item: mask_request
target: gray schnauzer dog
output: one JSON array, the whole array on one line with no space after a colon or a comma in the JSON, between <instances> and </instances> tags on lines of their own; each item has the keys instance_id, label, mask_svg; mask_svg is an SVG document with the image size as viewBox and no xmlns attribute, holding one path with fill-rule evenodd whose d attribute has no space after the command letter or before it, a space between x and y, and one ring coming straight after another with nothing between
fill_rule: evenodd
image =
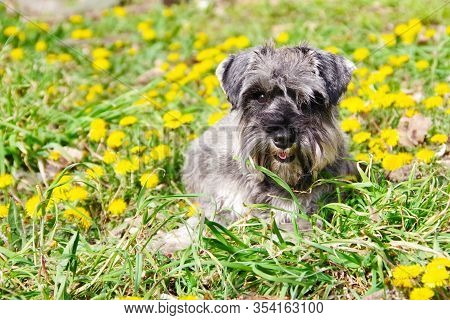
<instances>
[{"instance_id":1,"label":"gray schnauzer dog","mask_svg":"<svg viewBox=\"0 0 450 320\"><path fill-rule=\"evenodd\" d=\"M151 247L169 253L189 246L204 217L226 225L249 216L257 216L267 220L272 216L281 229L291 230L295 218L299 229L308 229L312 225L299 218L299 212L314 213L317 209L321 198L335 189L329 184L315 184L318 178L355 175L355 166L347 157L345 140L337 120L338 114L337 105L349 82L354 68L354 64L342 57L304 45L289 47L275 48L271 43L227 57L218 67L216 73L232 107L230 113L191 144L187 152L183 175L183 182L188 192L201 194L202 215L188 219L185 225L173 231L158 237L152 243ZM291 193L277 183L264 171L257 167L264 167L284 180L298 200L294 200ZM265 204L273 210L257 210L247 204Z\"/></svg>"}]
</instances>

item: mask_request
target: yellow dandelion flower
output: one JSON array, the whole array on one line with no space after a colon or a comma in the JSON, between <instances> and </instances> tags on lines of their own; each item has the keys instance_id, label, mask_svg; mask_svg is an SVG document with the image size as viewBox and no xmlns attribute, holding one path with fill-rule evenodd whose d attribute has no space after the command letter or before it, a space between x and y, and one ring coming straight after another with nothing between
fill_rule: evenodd
<instances>
[{"instance_id":1,"label":"yellow dandelion flower","mask_svg":"<svg viewBox=\"0 0 450 320\"><path fill-rule=\"evenodd\" d=\"M140 165L141 161L141 160L138 156L134 155L136 156L132 156L131 163L132 163L131 172L135 172L135 171L139 170Z\"/></svg>"},{"instance_id":2,"label":"yellow dandelion flower","mask_svg":"<svg viewBox=\"0 0 450 320\"><path fill-rule=\"evenodd\" d=\"M214 96L211 96L205 99L205 100L207 104L214 107L218 107L220 104L220 99L218 97Z\"/></svg>"},{"instance_id":3,"label":"yellow dandelion flower","mask_svg":"<svg viewBox=\"0 0 450 320\"><path fill-rule=\"evenodd\" d=\"M120 126L127 126L135 124L138 120L137 117L133 116L126 116L121 119L119 123Z\"/></svg>"},{"instance_id":4,"label":"yellow dandelion flower","mask_svg":"<svg viewBox=\"0 0 450 320\"><path fill-rule=\"evenodd\" d=\"M117 198L117 199L112 200L108 207L108 212L110 212L113 216L117 216L123 214L125 211L127 207L127 203L122 199L121 198Z\"/></svg>"},{"instance_id":5,"label":"yellow dandelion flower","mask_svg":"<svg viewBox=\"0 0 450 320\"><path fill-rule=\"evenodd\" d=\"M145 152L146 147L144 146L135 146L131 148L130 151L133 154L138 154L143 152L144 150Z\"/></svg>"},{"instance_id":6,"label":"yellow dandelion flower","mask_svg":"<svg viewBox=\"0 0 450 320\"><path fill-rule=\"evenodd\" d=\"M374 43L378 42L378 38L376 34L374 33L369 33L367 37L369 41L369 42Z\"/></svg>"},{"instance_id":7,"label":"yellow dandelion flower","mask_svg":"<svg viewBox=\"0 0 450 320\"><path fill-rule=\"evenodd\" d=\"M180 63L175 66L165 74L165 78L169 81L173 82L178 80L185 76L187 69L188 71L188 66L184 63Z\"/></svg>"},{"instance_id":8,"label":"yellow dandelion flower","mask_svg":"<svg viewBox=\"0 0 450 320\"><path fill-rule=\"evenodd\" d=\"M341 50L338 48L334 46L327 46L329 47L325 47L324 50L325 51L335 54L338 54Z\"/></svg>"},{"instance_id":9,"label":"yellow dandelion flower","mask_svg":"<svg viewBox=\"0 0 450 320\"><path fill-rule=\"evenodd\" d=\"M394 97L394 105L399 108L409 108L414 107L416 103L413 98L413 97L403 92L399 92L395 94L394 93L393 99Z\"/></svg>"},{"instance_id":10,"label":"yellow dandelion flower","mask_svg":"<svg viewBox=\"0 0 450 320\"><path fill-rule=\"evenodd\" d=\"M38 195L34 195L26 201L25 206L25 211L27 215L28 216L34 218L39 218L43 215L42 214L41 210L38 210L39 205L41 201L40 197Z\"/></svg>"},{"instance_id":11,"label":"yellow dandelion flower","mask_svg":"<svg viewBox=\"0 0 450 320\"><path fill-rule=\"evenodd\" d=\"M157 161L162 161L170 155L170 149L168 145L162 144L157 146L156 146L151 150L150 154L151 158Z\"/></svg>"},{"instance_id":12,"label":"yellow dandelion flower","mask_svg":"<svg viewBox=\"0 0 450 320\"><path fill-rule=\"evenodd\" d=\"M188 210L186 214L186 217L191 217L197 215L198 213L199 208L200 204L197 202L193 202L192 205L189 205Z\"/></svg>"},{"instance_id":13,"label":"yellow dandelion flower","mask_svg":"<svg viewBox=\"0 0 450 320\"><path fill-rule=\"evenodd\" d=\"M75 186L68 191L68 193L67 197L69 201L82 201L87 199L89 195L89 193L86 189L86 188L79 186Z\"/></svg>"},{"instance_id":14,"label":"yellow dandelion flower","mask_svg":"<svg viewBox=\"0 0 450 320\"><path fill-rule=\"evenodd\" d=\"M117 299L120 300L143 300L143 298L142 297L134 296L121 296Z\"/></svg>"},{"instance_id":15,"label":"yellow dandelion flower","mask_svg":"<svg viewBox=\"0 0 450 320\"><path fill-rule=\"evenodd\" d=\"M199 300L199 298L197 296L193 295L180 295L182 296L178 296L178 300Z\"/></svg>"},{"instance_id":16,"label":"yellow dandelion flower","mask_svg":"<svg viewBox=\"0 0 450 320\"><path fill-rule=\"evenodd\" d=\"M103 139L106 135L106 127L107 123L102 119L98 118L93 120L90 124L89 139L92 141L98 142Z\"/></svg>"},{"instance_id":17,"label":"yellow dandelion flower","mask_svg":"<svg viewBox=\"0 0 450 320\"><path fill-rule=\"evenodd\" d=\"M371 133L366 131L362 131L362 132L357 133L352 137L352 141L358 144L362 143L370 139L371 135Z\"/></svg>"},{"instance_id":18,"label":"yellow dandelion flower","mask_svg":"<svg viewBox=\"0 0 450 320\"><path fill-rule=\"evenodd\" d=\"M358 48L353 52L352 56L353 55L354 60L358 62L361 61L365 60L370 54L370 53L369 49L365 48Z\"/></svg>"},{"instance_id":19,"label":"yellow dandelion flower","mask_svg":"<svg viewBox=\"0 0 450 320\"><path fill-rule=\"evenodd\" d=\"M168 91L168 92L164 94L164 97L167 102L171 102L176 100L176 99L180 97L180 95L179 91L171 90Z\"/></svg>"},{"instance_id":20,"label":"yellow dandelion flower","mask_svg":"<svg viewBox=\"0 0 450 320\"><path fill-rule=\"evenodd\" d=\"M139 32L141 32L147 29L150 29L153 23L152 21L142 21L138 23L137 28Z\"/></svg>"},{"instance_id":21,"label":"yellow dandelion flower","mask_svg":"<svg viewBox=\"0 0 450 320\"><path fill-rule=\"evenodd\" d=\"M91 178L94 179L98 179L102 177L105 173L104 168L99 165L93 165L93 166L87 169L86 171L86 175Z\"/></svg>"},{"instance_id":22,"label":"yellow dandelion flower","mask_svg":"<svg viewBox=\"0 0 450 320\"><path fill-rule=\"evenodd\" d=\"M419 33L422 28L422 24L420 20L420 19L415 18L410 20L409 20L407 24L403 26L402 33L400 34L399 35L402 40L404 44L412 44L416 38L418 33Z\"/></svg>"},{"instance_id":23,"label":"yellow dandelion flower","mask_svg":"<svg viewBox=\"0 0 450 320\"><path fill-rule=\"evenodd\" d=\"M393 282L394 286L398 287L402 287L411 288L412 286L412 279L416 278L417 277L422 273L423 273L424 269L422 266L415 264L417 265L404 266L406 265L400 265L394 268L392 273L393 275Z\"/></svg>"},{"instance_id":24,"label":"yellow dandelion flower","mask_svg":"<svg viewBox=\"0 0 450 320\"><path fill-rule=\"evenodd\" d=\"M35 50L38 52L42 52L46 50L47 50L47 43L45 41L41 40L40 40L36 42L35 46Z\"/></svg>"},{"instance_id":25,"label":"yellow dandelion flower","mask_svg":"<svg viewBox=\"0 0 450 320\"><path fill-rule=\"evenodd\" d=\"M416 154L416 158L426 163L430 163L432 160L435 154L434 151L430 150L431 149L421 148Z\"/></svg>"},{"instance_id":26,"label":"yellow dandelion flower","mask_svg":"<svg viewBox=\"0 0 450 320\"><path fill-rule=\"evenodd\" d=\"M423 275L421 280L425 285L426 286L431 288L447 286L448 285L449 273L444 267L444 269L438 268L427 268L427 269Z\"/></svg>"},{"instance_id":27,"label":"yellow dandelion flower","mask_svg":"<svg viewBox=\"0 0 450 320\"><path fill-rule=\"evenodd\" d=\"M102 58L98 58L100 59L94 59L92 63L92 66L94 70L98 71L102 71L107 70L111 68L111 64L109 60Z\"/></svg>"},{"instance_id":28,"label":"yellow dandelion flower","mask_svg":"<svg viewBox=\"0 0 450 320\"><path fill-rule=\"evenodd\" d=\"M207 122L209 126L211 126L213 125L223 118L227 113L223 111L219 111L211 114L208 118Z\"/></svg>"},{"instance_id":29,"label":"yellow dandelion flower","mask_svg":"<svg viewBox=\"0 0 450 320\"><path fill-rule=\"evenodd\" d=\"M143 156L142 154L142 159L141 159L143 163L144 164L146 165L150 163L151 159L150 155L146 154L144 154Z\"/></svg>"},{"instance_id":30,"label":"yellow dandelion flower","mask_svg":"<svg viewBox=\"0 0 450 320\"><path fill-rule=\"evenodd\" d=\"M140 183L142 187L144 187L148 189L153 188L158 185L159 181L159 179L158 174L154 173L144 173L141 177L140 179Z\"/></svg>"},{"instance_id":31,"label":"yellow dandelion flower","mask_svg":"<svg viewBox=\"0 0 450 320\"><path fill-rule=\"evenodd\" d=\"M76 208L71 208L67 209L63 212L63 216L68 220L76 223L81 225L84 229L89 229L92 224L92 219L90 214L87 210L82 207L74 207Z\"/></svg>"},{"instance_id":32,"label":"yellow dandelion flower","mask_svg":"<svg viewBox=\"0 0 450 320\"><path fill-rule=\"evenodd\" d=\"M84 17L80 15L72 15L69 17L69 21L73 24L79 24L83 23L84 19Z\"/></svg>"},{"instance_id":33,"label":"yellow dandelion flower","mask_svg":"<svg viewBox=\"0 0 450 320\"><path fill-rule=\"evenodd\" d=\"M427 38L431 38L434 37L435 33L436 35L436 30L434 29L430 29L432 28L425 30L424 36Z\"/></svg>"},{"instance_id":34,"label":"yellow dandelion flower","mask_svg":"<svg viewBox=\"0 0 450 320\"><path fill-rule=\"evenodd\" d=\"M434 258L432 261L431 260L427 266L427 269L441 269L450 268L450 258L442 257L436 257L438 258Z\"/></svg>"},{"instance_id":35,"label":"yellow dandelion flower","mask_svg":"<svg viewBox=\"0 0 450 320\"><path fill-rule=\"evenodd\" d=\"M98 47L93 50L91 54L94 59L106 59L110 57L111 53L108 49L102 47Z\"/></svg>"},{"instance_id":36,"label":"yellow dandelion flower","mask_svg":"<svg viewBox=\"0 0 450 320\"><path fill-rule=\"evenodd\" d=\"M164 127L172 129L175 129L186 123L192 122L194 119L193 115L189 114L187 114L183 115L179 110L172 110L167 112L163 115Z\"/></svg>"},{"instance_id":37,"label":"yellow dandelion flower","mask_svg":"<svg viewBox=\"0 0 450 320\"><path fill-rule=\"evenodd\" d=\"M123 141L126 136L126 134L122 131L117 130L112 132L111 132L107 140L107 146L111 148L116 148L120 147L123 143Z\"/></svg>"},{"instance_id":38,"label":"yellow dandelion flower","mask_svg":"<svg viewBox=\"0 0 450 320\"><path fill-rule=\"evenodd\" d=\"M388 62L391 66L395 67L399 67L403 65L405 63L409 61L409 56L407 55L392 55L388 57Z\"/></svg>"},{"instance_id":39,"label":"yellow dandelion flower","mask_svg":"<svg viewBox=\"0 0 450 320\"><path fill-rule=\"evenodd\" d=\"M70 54L66 53L61 53L57 56L57 60L63 63L72 61L72 56Z\"/></svg>"},{"instance_id":40,"label":"yellow dandelion flower","mask_svg":"<svg viewBox=\"0 0 450 320\"><path fill-rule=\"evenodd\" d=\"M71 34L71 38L77 40L83 40L92 38L93 34L91 30L89 29L75 29L77 30L73 30Z\"/></svg>"},{"instance_id":41,"label":"yellow dandelion flower","mask_svg":"<svg viewBox=\"0 0 450 320\"><path fill-rule=\"evenodd\" d=\"M423 59L418 61L415 64L415 66L418 71L423 71L430 67L428 66L430 65L428 61Z\"/></svg>"},{"instance_id":42,"label":"yellow dandelion flower","mask_svg":"<svg viewBox=\"0 0 450 320\"><path fill-rule=\"evenodd\" d=\"M388 47L390 47L395 46L396 42L396 35L391 33L387 33L389 34L383 34L381 35L381 39L384 45Z\"/></svg>"},{"instance_id":43,"label":"yellow dandelion flower","mask_svg":"<svg viewBox=\"0 0 450 320\"><path fill-rule=\"evenodd\" d=\"M448 83L440 82L442 83L437 83L434 88L434 91L436 95L443 96L449 93L450 93L450 87Z\"/></svg>"},{"instance_id":44,"label":"yellow dandelion flower","mask_svg":"<svg viewBox=\"0 0 450 320\"><path fill-rule=\"evenodd\" d=\"M289 34L286 32L281 32L276 36L275 41L280 44L286 44L289 40Z\"/></svg>"},{"instance_id":45,"label":"yellow dandelion flower","mask_svg":"<svg viewBox=\"0 0 450 320\"><path fill-rule=\"evenodd\" d=\"M413 108L408 108L410 109L405 110L405 116L409 118L410 118L417 114L418 112L417 110Z\"/></svg>"},{"instance_id":46,"label":"yellow dandelion flower","mask_svg":"<svg viewBox=\"0 0 450 320\"><path fill-rule=\"evenodd\" d=\"M394 29L394 33L398 36L403 35L401 34L405 33L408 28L408 25L404 24L398 24L400 25L396 25Z\"/></svg>"},{"instance_id":47,"label":"yellow dandelion flower","mask_svg":"<svg viewBox=\"0 0 450 320\"><path fill-rule=\"evenodd\" d=\"M17 61L22 60L24 56L24 52L22 48L13 48L9 54L9 55L11 59Z\"/></svg>"},{"instance_id":48,"label":"yellow dandelion flower","mask_svg":"<svg viewBox=\"0 0 450 320\"><path fill-rule=\"evenodd\" d=\"M382 130L381 131L381 138L384 139L389 146L394 147L398 144L399 138L399 137L398 133L396 129L384 129Z\"/></svg>"},{"instance_id":49,"label":"yellow dandelion flower","mask_svg":"<svg viewBox=\"0 0 450 320\"><path fill-rule=\"evenodd\" d=\"M2 204L0 204L0 218L3 218L8 216L9 208L9 206Z\"/></svg>"},{"instance_id":50,"label":"yellow dandelion flower","mask_svg":"<svg viewBox=\"0 0 450 320\"><path fill-rule=\"evenodd\" d=\"M110 164L114 163L117 159L117 155L114 151L108 150L106 150L103 155L102 159L104 163L109 164Z\"/></svg>"},{"instance_id":51,"label":"yellow dandelion flower","mask_svg":"<svg viewBox=\"0 0 450 320\"><path fill-rule=\"evenodd\" d=\"M118 49L124 47L125 44L124 41L120 40L116 40L114 43L114 47Z\"/></svg>"},{"instance_id":52,"label":"yellow dandelion flower","mask_svg":"<svg viewBox=\"0 0 450 320\"><path fill-rule=\"evenodd\" d=\"M340 104L342 108L344 108L353 113L361 112L364 111L368 111L368 108L367 108L365 103L361 98L356 96L352 96L342 100L341 104Z\"/></svg>"},{"instance_id":53,"label":"yellow dandelion flower","mask_svg":"<svg viewBox=\"0 0 450 320\"><path fill-rule=\"evenodd\" d=\"M198 136L198 135L194 133L190 133L192 134L189 134L187 138L189 142L190 141L191 141L197 138Z\"/></svg>"},{"instance_id":54,"label":"yellow dandelion flower","mask_svg":"<svg viewBox=\"0 0 450 320\"><path fill-rule=\"evenodd\" d=\"M434 291L428 288L414 288L410 293L410 300L430 300L434 295Z\"/></svg>"},{"instance_id":55,"label":"yellow dandelion flower","mask_svg":"<svg viewBox=\"0 0 450 320\"><path fill-rule=\"evenodd\" d=\"M176 62L180 60L181 56L180 54L176 52L171 52L173 53L168 54L167 59L167 61L172 62Z\"/></svg>"},{"instance_id":56,"label":"yellow dandelion flower","mask_svg":"<svg viewBox=\"0 0 450 320\"><path fill-rule=\"evenodd\" d=\"M138 50L136 47L132 47L127 50L128 55L133 56L137 54Z\"/></svg>"},{"instance_id":57,"label":"yellow dandelion flower","mask_svg":"<svg viewBox=\"0 0 450 320\"><path fill-rule=\"evenodd\" d=\"M172 42L171 44L170 42L169 49L171 51L177 51L181 49L182 48L182 44L179 42Z\"/></svg>"},{"instance_id":58,"label":"yellow dandelion flower","mask_svg":"<svg viewBox=\"0 0 450 320\"><path fill-rule=\"evenodd\" d=\"M358 131L361 127L361 125L357 118L347 118L341 121L341 129L345 132L353 132Z\"/></svg>"},{"instance_id":59,"label":"yellow dandelion flower","mask_svg":"<svg viewBox=\"0 0 450 320\"><path fill-rule=\"evenodd\" d=\"M57 181L57 187L54 188L51 195L53 201L57 202L65 200L68 200L68 191L69 191L71 187L71 183L73 179L74 178L70 175L64 175L58 180Z\"/></svg>"},{"instance_id":60,"label":"yellow dandelion flower","mask_svg":"<svg viewBox=\"0 0 450 320\"><path fill-rule=\"evenodd\" d=\"M112 10L115 16L118 17L125 17L127 15L127 11L125 7L119 6L117 6L112 9Z\"/></svg>"},{"instance_id":61,"label":"yellow dandelion flower","mask_svg":"<svg viewBox=\"0 0 450 320\"><path fill-rule=\"evenodd\" d=\"M443 144L447 142L448 140L448 136L445 134L436 134L432 136L430 140L432 143Z\"/></svg>"},{"instance_id":62,"label":"yellow dandelion flower","mask_svg":"<svg viewBox=\"0 0 450 320\"><path fill-rule=\"evenodd\" d=\"M151 130L147 130L144 135L146 139L152 139L153 137L157 137L159 138L163 135L156 129L149 129Z\"/></svg>"},{"instance_id":63,"label":"yellow dandelion flower","mask_svg":"<svg viewBox=\"0 0 450 320\"><path fill-rule=\"evenodd\" d=\"M114 167L114 170L117 175L125 175L134 171L135 171L135 166L131 161L126 159L118 160Z\"/></svg>"},{"instance_id":64,"label":"yellow dandelion flower","mask_svg":"<svg viewBox=\"0 0 450 320\"><path fill-rule=\"evenodd\" d=\"M369 86L370 85L378 83L382 83L385 79L387 75L388 74L379 71L375 71L371 73L370 74L366 82Z\"/></svg>"},{"instance_id":65,"label":"yellow dandelion flower","mask_svg":"<svg viewBox=\"0 0 450 320\"><path fill-rule=\"evenodd\" d=\"M388 76L393 74L394 70L391 66L387 65L384 65L382 66L377 70L383 75L386 76ZM386 84L385 86L387 86Z\"/></svg>"},{"instance_id":66,"label":"yellow dandelion flower","mask_svg":"<svg viewBox=\"0 0 450 320\"><path fill-rule=\"evenodd\" d=\"M6 188L7 187L13 184L14 182L13 178L11 174L0 174L0 189Z\"/></svg>"},{"instance_id":67,"label":"yellow dandelion flower","mask_svg":"<svg viewBox=\"0 0 450 320\"><path fill-rule=\"evenodd\" d=\"M355 160L358 161L362 161L368 163L370 162L370 158L369 154L365 153L359 153L355 155Z\"/></svg>"},{"instance_id":68,"label":"yellow dandelion flower","mask_svg":"<svg viewBox=\"0 0 450 320\"><path fill-rule=\"evenodd\" d=\"M407 164L411 163L413 159L413 155L409 154L411 153L404 152L400 152L398 155L398 156L401 160L404 163L402 164Z\"/></svg>"},{"instance_id":69,"label":"yellow dandelion flower","mask_svg":"<svg viewBox=\"0 0 450 320\"><path fill-rule=\"evenodd\" d=\"M172 17L174 14L173 10L170 8L164 8L162 12L162 15L167 18Z\"/></svg>"},{"instance_id":70,"label":"yellow dandelion flower","mask_svg":"<svg viewBox=\"0 0 450 320\"><path fill-rule=\"evenodd\" d=\"M396 170L400 168L404 165L404 160L398 155L392 154L388 154L386 155L385 155L383 160L382 162L382 166L385 170L392 171Z\"/></svg>"},{"instance_id":71,"label":"yellow dandelion flower","mask_svg":"<svg viewBox=\"0 0 450 320\"><path fill-rule=\"evenodd\" d=\"M250 46L250 41L246 36L242 35L241 36L235 37L234 40L234 45L237 49L241 49L246 48Z\"/></svg>"},{"instance_id":72,"label":"yellow dandelion flower","mask_svg":"<svg viewBox=\"0 0 450 320\"><path fill-rule=\"evenodd\" d=\"M369 73L369 69L365 67L360 67L356 69L355 69L353 74L358 77L364 77Z\"/></svg>"},{"instance_id":73,"label":"yellow dandelion flower","mask_svg":"<svg viewBox=\"0 0 450 320\"><path fill-rule=\"evenodd\" d=\"M54 161L58 161L60 159L61 155L60 151L54 150L49 153L48 159Z\"/></svg>"},{"instance_id":74,"label":"yellow dandelion flower","mask_svg":"<svg viewBox=\"0 0 450 320\"><path fill-rule=\"evenodd\" d=\"M18 27L14 26L8 26L3 30L3 34L7 37L11 37L15 36L19 34L20 30Z\"/></svg>"},{"instance_id":75,"label":"yellow dandelion flower","mask_svg":"<svg viewBox=\"0 0 450 320\"><path fill-rule=\"evenodd\" d=\"M157 36L156 31L150 28L146 29L145 29L141 31L140 31L142 39L148 41L152 41L152 40L156 39Z\"/></svg>"},{"instance_id":76,"label":"yellow dandelion flower","mask_svg":"<svg viewBox=\"0 0 450 320\"><path fill-rule=\"evenodd\" d=\"M432 96L430 97L429 97L423 101L424 104L427 109L436 108L442 106L443 106L444 101L442 97L440 96Z\"/></svg>"}]
</instances>

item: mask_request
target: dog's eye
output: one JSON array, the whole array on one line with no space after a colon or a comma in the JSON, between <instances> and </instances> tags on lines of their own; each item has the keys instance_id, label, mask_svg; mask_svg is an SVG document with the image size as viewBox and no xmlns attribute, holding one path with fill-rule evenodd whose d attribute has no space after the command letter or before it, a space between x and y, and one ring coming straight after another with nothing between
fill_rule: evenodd
<instances>
[{"instance_id":1,"label":"dog's eye","mask_svg":"<svg viewBox=\"0 0 450 320\"><path fill-rule=\"evenodd\" d=\"M294 101L297 101L297 95L295 90L288 88L287 91L288 96Z\"/></svg>"},{"instance_id":2,"label":"dog's eye","mask_svg":"<svg viewBox=\"0 0 450 320\"><path fill-rule=\"evenodd\" d=\"M258 103L263 104L268 102L268 95L264 93L260 92L255 95L255 101L256 99Z\"/></svg>"}]
</instances>

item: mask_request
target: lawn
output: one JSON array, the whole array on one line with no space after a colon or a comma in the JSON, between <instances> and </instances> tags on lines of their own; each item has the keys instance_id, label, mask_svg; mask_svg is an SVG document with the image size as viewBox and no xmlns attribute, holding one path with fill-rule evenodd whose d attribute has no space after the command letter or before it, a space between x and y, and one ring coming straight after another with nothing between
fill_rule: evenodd
<instances>
[{"instance_id":1,"label":"lawn","mask_svg":"<svg viewBox=\"0 0 450 320\"><path fill-rule=\"evenodd\" d=\"M0 299L158 299L164 297L211 299L245 299L255 297L305 299L449 299L450 249L450 141L450 83L450 8L442 1L361 1L220 1L205 8L185 4L168 7L136 3L99 12L42 20L24 17L0 3L0 113ZM194 195L185 193L180 177L184 151L189 143L228 112L230 106L214 75L215 67L230 53L261 44L272 37L278 46L308 42L313 46L346 56L358 66L340 107L341 127L347 132L350 152L360 165L361 181L334 180L337 189L347 191L348 197L324 206L310 218L314 225L320 220L324 227L285 240L275 224L253 219L240 221L227 229L209 221L193 246L169 256L146 249L156 233L171 230L192 215L201 214Z\"/></svg>"}]
</instances>

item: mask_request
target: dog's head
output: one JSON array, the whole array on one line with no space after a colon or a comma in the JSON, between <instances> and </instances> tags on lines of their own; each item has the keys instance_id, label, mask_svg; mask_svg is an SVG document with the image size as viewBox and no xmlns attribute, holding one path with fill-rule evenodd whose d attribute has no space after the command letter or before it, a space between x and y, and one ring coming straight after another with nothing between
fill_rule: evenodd
<instances>
[{"instance_id":1,"label":"dog's head","mask_svg":"<svg viewBox=\"0 0 450 320\"><path fill-rule=\"evenodd\" d=\"M345 58L306 46L276 48L272 45L266 45L227 57L218 67L216 73L232 107L233 112L238 112L240 119L240 157L244 162L250 160L273 171L291 185L296 185L304 174L314 175L343 154L345 149L342 134L337 123L337 105L350 80L354 65Z\"/></svg>"}]
</instances>

